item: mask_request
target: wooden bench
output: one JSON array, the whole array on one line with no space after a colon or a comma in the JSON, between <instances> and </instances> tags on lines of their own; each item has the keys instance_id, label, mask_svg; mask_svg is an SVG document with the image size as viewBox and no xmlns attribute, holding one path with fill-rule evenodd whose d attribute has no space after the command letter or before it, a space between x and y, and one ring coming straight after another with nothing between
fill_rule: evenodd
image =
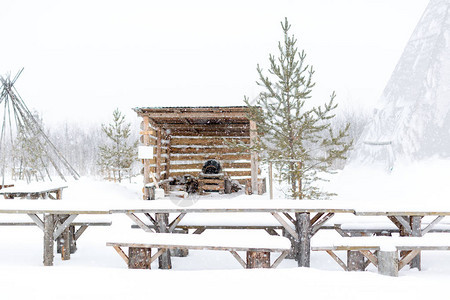
<instances>
[{"instance_id":1,"label":"wooden bench","mask_svg":"<svg viewBox=\"0 0 450 300\"><path fill-rule=\"evenodd\" d=\"M358 251L364 255L367 259L366 267L371 263L377 267L380 274L392 276L398 276L398 272L423 250L450 250L450 241L432 236L416 237L394 237L379 236L375 237L345 237L320 244L316 244L312 245L311 250L316 251L325 251L346 271L353 269L349 266L353 263L350 259L346 265L333 251ZM402 250L403 255L398 256Z\"/></svg>"},{"instance_id":2,"label":"wooden bench","mask_svg":"<svg viewBox=\"0 0 450 300\"><path fill-rule=\"evenodd\" d=\"M240 240L226 238L206 237L198 235L158 233L148 233L139 231L129 234L118 242L110 242L105 245L112 246L127 264L129 269L150 269L151 263L154 261L166 251L170 249L212 250L229 251L244 268L276 268L280 263L288 254L291 247L291 242L287 239L282 237L270 236L261 240L257 239L253 240ZM280 256L270 265L270 252L281 252ZM236 251L246 251L246 261L244 261ZM151 250L153 247L158 249L156 253L152 255ZM128 247L128 256L122 249L122 247Z\"/></svg>"}]
</instances>

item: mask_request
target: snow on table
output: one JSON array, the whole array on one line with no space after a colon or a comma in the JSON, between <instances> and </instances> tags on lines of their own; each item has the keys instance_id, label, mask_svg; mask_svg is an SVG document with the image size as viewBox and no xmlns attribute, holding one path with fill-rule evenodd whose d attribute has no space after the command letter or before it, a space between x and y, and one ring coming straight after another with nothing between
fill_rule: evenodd
<instances>
[{"instance_id":1,"label":"snow on table","mask_svg":"<svg viewBox=\"0 0 450 300\"><path fill-rule=\"evenodd\" d=\"M33 183L35 184L21 185L16 185L12 187L5 188L0 190L0 194L7 194L20 193L24 194L31 193L43 193L50 192L63 189L69 187L66 185L58 185L46 183Z\"/></svg>"},{"instance_id":2,"label":"snow on table","mask_svg":"<svg viewBox=\"0 0 450 300\"><path fill-rule=\"evenodd\" d=\"M207 235L178 234L164 233L148 233L141 231L135 231L120 235L115 235L114 240L106 244L110 246L117 243L125 247L148 247L150 244L153 249L159 246L166 248L180 248L187 247L191 249L209 249L213 248L217 250L223 250L234 249L237 251L246 251L249 249L263 249L269 251L275 251L280 252L290 250L291 246L289 239L277 236L254 236L250 239L244 239L231 235L223 235L219 236Z\"/></svg>"},{"instance_id":3,"label":"snow on table","mask_svg":"<svg viewBox=\"0 0 450 300\"><path fill-rule=\"evenodd\" d=\"M322 240L313 240L311 246L312 250L322 249L323 250L327 249L332 250L347 250L351 248L355 250L360 249L389 249L393 247L397 248L398 250L415 248L419 248L423 250L431 249L450 250L450 238L439 235L428 235L421 237L395 237L389 236L353 237L342 237L334 239Z\"/></svg>"}]
</instances>

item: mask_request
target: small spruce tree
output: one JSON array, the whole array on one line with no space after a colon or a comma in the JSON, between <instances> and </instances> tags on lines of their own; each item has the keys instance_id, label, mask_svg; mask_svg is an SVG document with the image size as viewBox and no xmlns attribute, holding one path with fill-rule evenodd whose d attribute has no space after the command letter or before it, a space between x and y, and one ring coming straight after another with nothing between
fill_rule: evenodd
<instances>
[{"instance_id":1,"label":"small spruce tree","mask_svg":"<svg viewBox=\"0 0 450 300\"><path fill-rule=\"evenodd\" d=\"M335 93L333 92L328 102L322 105L314 105L310 103L312 90L315 84L312 79L314 72L313 67L306 64L306 55L304 51L299 52L296 45L297 40L293 35L289 35L290 25L287 19L281 23L284 36L284 41L278 43L279 56L269 55L270 66L267 75L258 64L257 69L259 77L257 84L263 89L252 104L246 96L244 100L249 109L249 119L256 122L259 138L253 146L245 146L252 151L260 153L262 161L273 161L278 170L279 178L290 183L290 197L300 199L322 199L327 198L332 194L321 190L314 184L321 179L320 174L333 172L330 167L334 161L346 158L346 154L352 145L352 141L348 142L349 123L343 129L333 132L329 122L335 116L333 112L337 106L335 102Z\"/></svg>"},{"instance_id":2,"label":"small spruce tree","mask_svg":"<svg viewBox=\"0 0 450 300\"><path fill-rule=\"evenodd\" d=\"M125 123L125 118L117 108L113 113L113 122L107 125L102 124L102 132L109 138L107 143L99 147L99 155L98 164L102 170L111 170L117 171L118 181L121 182L123 176L124 170L129 169L133 162L137 161L137 151L138 141L131 142L129 141L131 133L131 123Z\"/></svg>"}]
</instances>

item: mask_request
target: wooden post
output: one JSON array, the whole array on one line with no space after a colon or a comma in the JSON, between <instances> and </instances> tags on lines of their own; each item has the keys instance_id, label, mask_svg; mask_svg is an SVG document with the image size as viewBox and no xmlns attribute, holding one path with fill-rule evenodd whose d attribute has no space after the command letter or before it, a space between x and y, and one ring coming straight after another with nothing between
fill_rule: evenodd
<instances>
[{"instance_id":1,"label":"wooden post","mask_svg":"<svg viewBox=\"0 0 450 300\"><path fill-rule=\"evenodd\" d=\"M166 138L168 141L167 146L167 150L166 155L167 153L166 162L166 169L165 167L166 173L165 178L169 178L170 176L170 168L171 150L171 135L167 135L166 133Z\"/></svg>"},{"instance_id":2,"label":"wooden post","mask_svg":"<svg viewBox=\"0 0 450 300\"><path fill-rule=\"evenodd\" d=\"M54 216L51 214L44 214L44 247L43 260L44 266L52 266L53 264L53 253L54 241L53 237L54 227L55 226L54 221Z\"/></svg>"},{"instance_id":3,"label":"wooden post","mask_svg":"<svg viewBox=\"0 0 450 300\"><path fill-rule=\"evenodd\" d=\"M156 164L156 178L159 180L163 179L161 177L161 129L159 126L157 129L156 127L157 141L157 146Z\"/></svg>"},{"instance_id":4,"label":"wooden post","mask_svg":"<svg viewBox=\"0 0 450 300\"><path fill-rule=\"evenodd\" d=\"M155 216L158 225L156 229L158 233L167 233L168 231L168 214L164 213L156 213ZM158 258L159 262L159 268L162 269L170 269L172 268L171 261L170 251L166 251Z\"/></svg>"},{"instance_id":5,"label":"wooden post","mask_svg":"<svg viewBox=\"0 0 450 300\"><path fill-rule=\"evenodd\" d=\"M350 271L364 271L365 269L365 256L359 251L354 251L350 250L348 251L347 252L347 270ZM351 236L362 236L362 234L358 233L352 233Z\"/></svg>"},{"instance_id":6,"label":"wooden post","mask_svg":"<svg viewBox=\"0 0 450 300\"><path fill-rule=\"evenodd\" d=\"M269 162L269 182L270 196L271 201L273 198L273 179L272 166L272 162Z\"/></svg>"},{"instance_id":7,"label":"wooden post","mask_svg":"<svg viewBox=\"0 0 450 300\"><path fill-rule=\"evenodd\" d=\"M129 247L128 266L129 269L151 269L151 248L147 248Z\"/></svg>"},{"instance_id":8,"label":"wooden post","mask_svg":"<svg viewBox=\"0 0 450 300\"><path fill-rule=\"evenodd\" d=\"M248 269L257 268L270 268L270 252L260 251L247 251L247 267Z\"/></svg>"},{"instance_id":9,"label":"wooden post","mask_svg":"<svg viewBox=\"0 0 450 300\"><path fill-rule=\"evenodd\" d=\"M298 195L299 199L302 199L303 198L302 191L302 185L301 168L301 162L298 162Z\"/></svg>"},{"instance_id":10,"label":"wooden post","mask_svg":"<svg viewBox=\"0 0 450 300\"><path fill-rule=\"evenodd\" d=\"M256 193L258 189L258 153L253 151L252 150L251 157L251 181L252 193ZM250 121L250 144L252 147L255 143L257 138L257 129L256 122L251 120Z\"/></svg>"},{"instance_id":11,"label":"wooden post","mask_svg":"<svg viewBox=\"0 0 450 300\"><path fill-rule=\"evenodd\" d=\"M299 267L310 267L310 243L311 235L310 214L308 213L296 213L296 229L299 237L298 244L297 262Z\"/></svg>"},{"instance_id":12,"label":"wooden post","mask_svg":"<svg viewBox=\"0 0 450 300\"><path fill-rule=\"evenodd\" d=\"M419 216L413 216L411 217L410 218L410 223L412 231L412 236L416 237L420 237L422 236L421 231L421 217ZM419 253L411 260L410 264L410 268L417 268L420 272L421 268L421 254Z\"/></svg>"},{"instance_id":13,"label":"wooden post","mask_svg":"<svg viewBox=\"0 0 450 300\"><path fill-rule=\"evenodd\" d=\"M382 250L378 251L378 273L384 275L393 276L397 277L398 275L398 256L397 251L385 251Z\"/></svg>"},{"instance_id":14,"label":"wooden post","mask_svg":"<svg viewBox=\"0 0 450 300\"><path fill-rule=\"evenodd\" d=\"M144 131L143 137L142 141L144 146L149 146L150 144L150 138L148 133L150 129L149 122L149 117L147 116L143 116L143 125L141 129ZM150 183L150 161L149 159L145 159L143 160L144 164L144 186L149 183ZM145 199L149 199L148 191L149 190L144 188L144 194L143 198Z\"/></svg>"},{"instance_id":15,"label":"wooden post","mask_svg":"<svg viewBox=\"0 0 450 300\"><path fill-rule=\"evenodd\" d=\"M70 226L66 226L68 227L61 233L59 239L61 239L61 256L62 260L70 260L71 249L70 248ZM68 215L56 215L55 217L59 219L61 224L70 216Z\"/></svg>"}]
</instances>

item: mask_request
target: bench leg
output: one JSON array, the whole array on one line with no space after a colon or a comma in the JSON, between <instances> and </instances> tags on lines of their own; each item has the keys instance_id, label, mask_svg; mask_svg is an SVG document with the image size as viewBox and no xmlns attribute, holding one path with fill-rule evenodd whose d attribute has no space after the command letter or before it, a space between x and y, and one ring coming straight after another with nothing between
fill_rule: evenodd
<instances>
[{"instance_id":1,"label":"bench leg","mask_svg":"<svg viewBox=\"0 0 450 300\"><path fill-rule=\"evenodd\" d=\"M392 276L397 277L398 275L399 266L398 253L397 251L380 251L382 250L378 251L378 273L384 275Z\"/></svg>"},{"instance_id":2,"label":"bench leg","mask_svg":"<svg viewBox=\"0 0 450 300\"><path fill-rule=\"evenodd\" d=\"M357 251L347 251L347 270L350 271L364 271L366 267L365 258L365 257L361 252Z\"/></svg>"},{"instance_id":3,"label":"bench leg","mask_svg":"<svg viewBox=\"0 0 450 300\"><path fill-rule=\"evenodd\" d=\"M175 249L170 249L170 255L176 257L187 257L189 253L189 250L184 248L173 248ZM171 233L176 234L188 234L188 229L176 229Z\"/></svg>"},{"instance_id":4,"label":"bench leg","mask_svg":"<svg viewBox=\"0 0 450 300\"><path fill-rule=\"evenodd\" d=\"M151 269L151 248L146 248L130 247L129 249L128 262L128 268L131 269Z\"/></svg>"},{"instance_id":5,"label":"bench leg","mask_svg":"<svg viewBox=\"0 0 450 300\"><path fill-rule=\"evenodd\" d=\"M270 252L262 251L247 251L247 267L248 269L257 268L269 268L271 267L270 262Z\"/></svg>"}]
</instances>

